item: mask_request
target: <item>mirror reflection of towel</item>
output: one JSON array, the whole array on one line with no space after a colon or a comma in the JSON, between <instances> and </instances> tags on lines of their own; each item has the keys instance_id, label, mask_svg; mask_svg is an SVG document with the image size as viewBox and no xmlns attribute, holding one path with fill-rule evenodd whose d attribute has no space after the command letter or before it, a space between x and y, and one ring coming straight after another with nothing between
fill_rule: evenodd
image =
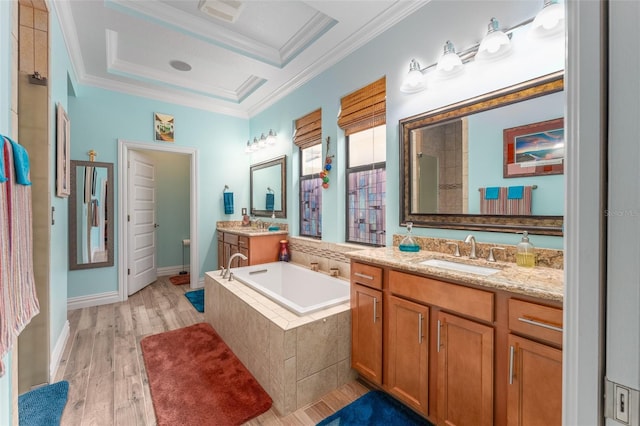
<instances>
[{"instance_id":1,"label":"mirror reflection of towel","mask_svg":"<svg viewBox=\"0 0 640 426\"><path fill-rule=\"evenodd\" d=\"M234 213L234 209L233 192L225 192L223 193L224 199L224 213L227 214L232 214Z\"/></svg>"},{"instance_id":2,"label":"mirror reflection of towel","mask_svg":"<svg viewBox=\"0 0 640 426\"><path fill-rule=\"evenodd\" d=\"M273 193L267 193L266 196L266 210L268 210L273 211L275 207L275 197Z\"/></svg>"}]
</instances>

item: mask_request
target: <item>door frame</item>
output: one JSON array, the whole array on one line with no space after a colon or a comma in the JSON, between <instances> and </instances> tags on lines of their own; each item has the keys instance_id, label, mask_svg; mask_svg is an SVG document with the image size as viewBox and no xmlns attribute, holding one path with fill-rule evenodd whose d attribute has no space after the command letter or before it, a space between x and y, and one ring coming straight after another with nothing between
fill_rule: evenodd
<instances>
[{"instance_id":1,"label":"door frame","mask_svg":"<svg viewBox=\"0 0 640 426\"><path fill-rule=\"evenodd\" d=\"M191 275L190 288L199 288L199 262L197 229L198 223L197 176L198 152L197 148L144 142L140 142L118 139L118 204L118 237L119 241L118 260L118 292L120 301L128 300L127 289L127 275L129 252L128 242L126 236L129 187L127 168L129 157L129 152L133 150L150 151L156 151L188 155L190 159L190 267Z\"/></svg>"}]
</instances>

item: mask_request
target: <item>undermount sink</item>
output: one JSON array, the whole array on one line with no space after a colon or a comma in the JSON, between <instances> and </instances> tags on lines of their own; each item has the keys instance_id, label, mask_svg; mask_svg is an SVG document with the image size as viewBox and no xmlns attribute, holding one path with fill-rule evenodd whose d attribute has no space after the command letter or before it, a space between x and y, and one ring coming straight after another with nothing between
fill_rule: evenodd
<instances>
[{"instance_id":1,"label":"undermount sink","mask_svg":"<svg viewBox=\"0 0 640 426\"><path fill-rule=\"evenodd\" d=\"M480 275L486 276L491 275L495 273L500 272L500 269L488 267L467 264L439 259L430 259L419 263L422 265L435 267L439 268L452 270L458 272L470 273Z\"/></svg>"}]
</instances>

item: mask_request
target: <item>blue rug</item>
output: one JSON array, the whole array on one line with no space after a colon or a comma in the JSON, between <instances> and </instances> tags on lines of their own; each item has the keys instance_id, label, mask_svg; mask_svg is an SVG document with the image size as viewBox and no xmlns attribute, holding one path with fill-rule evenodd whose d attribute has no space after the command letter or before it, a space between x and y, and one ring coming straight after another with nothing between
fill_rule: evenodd
<instances>
[{"instance_id":1,"label":"blue rug","mask_svg":"<svg viewBox=\"0 0 640 426\"><path fill-rule=\"evenodd\" d=\"M204 312L204 289L197 290L191 291L185 293L185 296L191 303L198 312Z\"/></svg>"},{"instance_id":2,"label":"blue rug","mask_svg":"<svg viewBox=\"0 0 640 426\"><path fill-rule=\"evenodd\" d=\"M370 391L361 397L332 415L319 422L316 426L419 426L433 426L429 422L390 396L383 392L379 391Z\"/></svg>"},{"instance_id":3,"label":"blue rug","mask_svg":"<svg viewBox=\"0 0 640 426\"><path fill-rule=\"evenodd\" d=\"M60 425L61 416L67 401L69 385L68 381L61 381L32 390L18 396L19 425L24 426L47 426Z\"/></svg>"}]
</instances>

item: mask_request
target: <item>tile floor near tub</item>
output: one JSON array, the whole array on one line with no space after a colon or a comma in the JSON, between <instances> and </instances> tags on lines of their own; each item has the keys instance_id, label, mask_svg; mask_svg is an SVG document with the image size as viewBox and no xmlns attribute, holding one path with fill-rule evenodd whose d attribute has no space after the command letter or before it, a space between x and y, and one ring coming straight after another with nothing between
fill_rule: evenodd
<instances>
[{"instance_id":1,"label":"tile floor near tub","mask_svg":"<svg viewBox=\"0 0 640 426\"><path fill-rule=\"evenodd\" d=\"M222 280L214 273L207 273L205 277L205 317L272 398L274 407L280 413L285 415L305 406L325 394L354 380L356 374L350 367L351 316L349 302L301 317L297 316L239 282Z\"/></svg>"}]
</instances>

